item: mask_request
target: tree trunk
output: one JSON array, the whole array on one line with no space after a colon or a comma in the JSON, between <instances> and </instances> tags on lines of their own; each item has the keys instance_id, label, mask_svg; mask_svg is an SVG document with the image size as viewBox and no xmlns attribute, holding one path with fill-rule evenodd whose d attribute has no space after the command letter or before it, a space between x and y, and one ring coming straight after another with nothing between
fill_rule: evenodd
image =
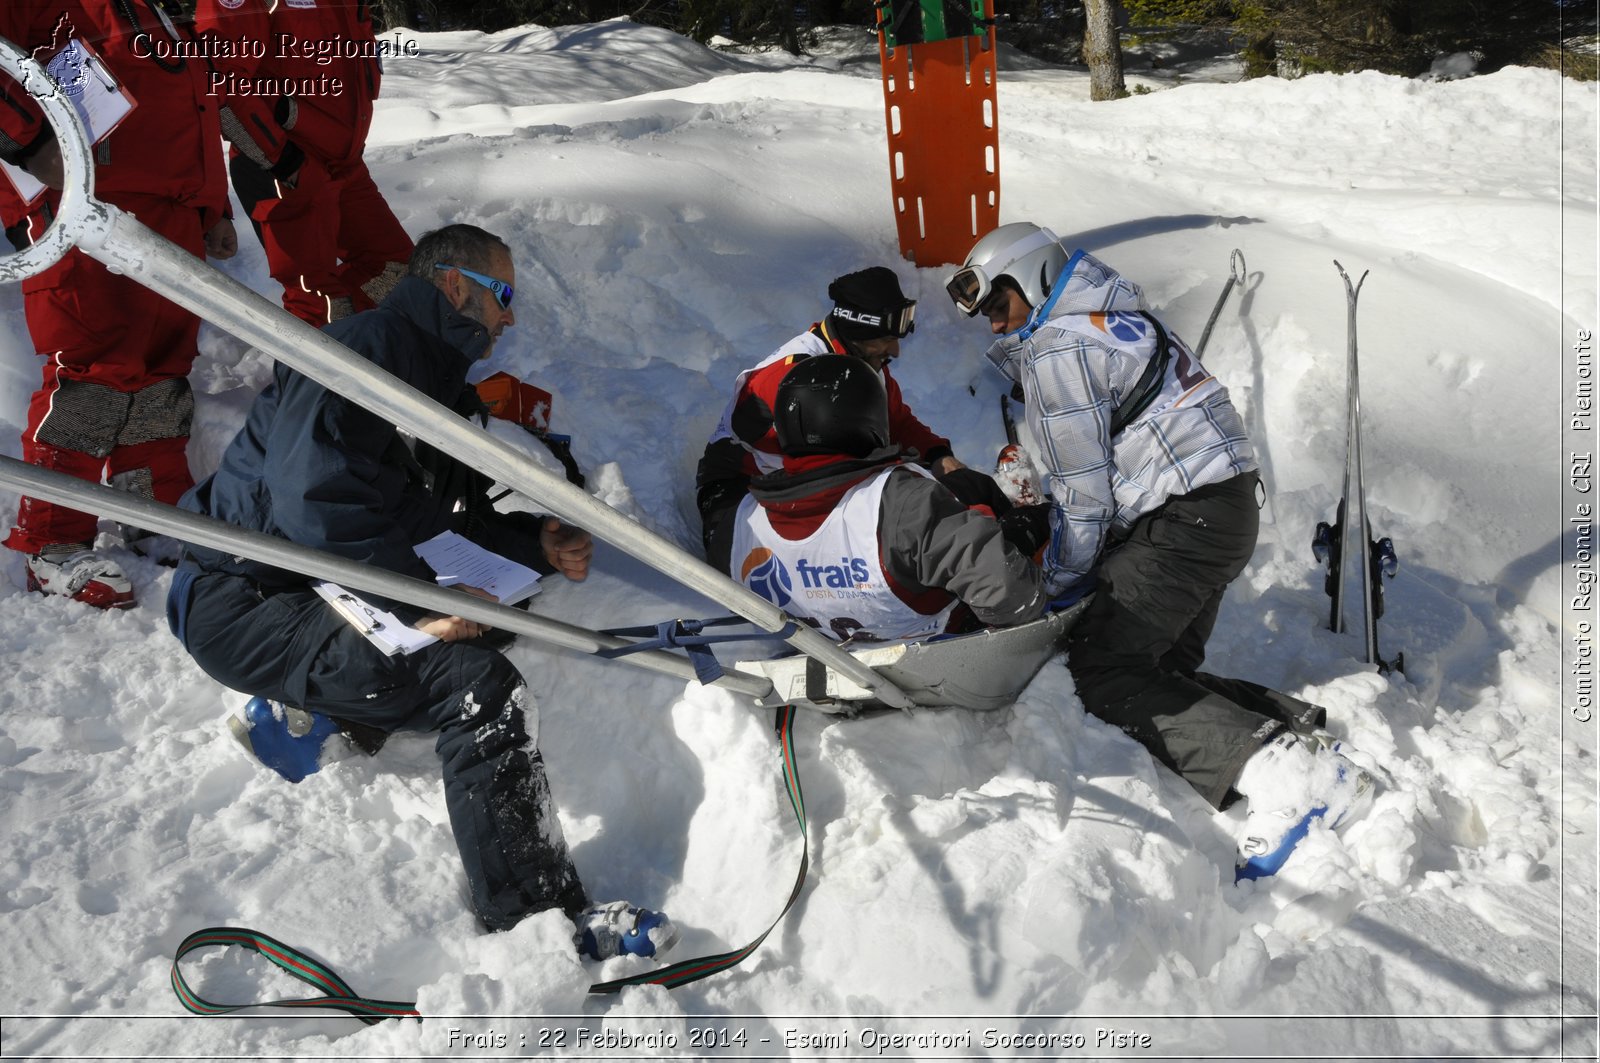
<instances>
[{"instance_id":1,"label":"tree trunk","mask_svg":"<svg viewBox=\"0 0 1600 1063\"><path fill-rule=\"evenodd\" d=\"M1083 55L1091 76L1091 100L1095 101L1119 99L1128 95L1124 79L1115 0L1084 0L1085 25Z\"/></svg>"},{"instance_id":2,"label":"tree trunk","mask_svg":"<svg viewBox=\"0 0 1600 1063\"><path fill-rule=\"evenodd\" d=\"M432 0L376 0L375 5L385 29L390 30L403 27L417 29L439 30L436 8Z\"/></svg>"},{"instance_id":3,"label":"tree trunk","mask_svg":"<svg viewBox=\"0 0 1600 1063\"><path fill-rule=\"evenodd\" d=\"M779 18L780 22L780 42L783 48L792 55L799 56L802 52L799 39L799 30L795 14L794 8L791 4L785 3L780 6Z\"/></svg>"}]
</instances>

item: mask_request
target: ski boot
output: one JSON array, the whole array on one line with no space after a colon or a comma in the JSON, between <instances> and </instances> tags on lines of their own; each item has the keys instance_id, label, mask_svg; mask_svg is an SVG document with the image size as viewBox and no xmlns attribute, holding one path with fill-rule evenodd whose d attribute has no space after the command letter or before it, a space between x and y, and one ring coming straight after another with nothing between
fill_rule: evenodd
<instances>
[{"instance_id":1,"label":"ski boot","mask_svg":"<svg viewBox=\"0 0 1600 1063\"><path fill-rule=\"evenodd\" d=\"M679 932L665 914L631 905L624 900L591 906L578 916L573 941L580 954L594 960L605 960L618 955L633 955L651 957L664 953L676 944Z\"/></svg>"},{"instance_id":2,"label":"ski boot","mask_svg":"<svg viewBox=\"0 0 1600 1063\"><path fill-rule=\"evenodd\" d=\"M26 578L28 591L66 597L100 609L120 609L132 607L136 602L130 582L116 563L84 544L58 544L28 557L26 561Z\"/></svg>"},{"instance_id":3,"label":"ski boot","mask_svg":"<svg viewBox=\"0 0 1600 1063\"><path fill-rule=\"evenodd\" d=\"M319 770L323 762L323 748L328 739L340 731L339 723L327 716L256 697L245 706L243 717L231 716L228 721L231 733L253 757L291 783L297 783Z\"/></svg>"},{"instance_id":4,"label":"ski boot","mask_svg":"<svg viewBox=\"0 0 1600 1063\"><path fill-rule=\"evenodd\" d=\"M1249 759L1234 787L1250 804L1236 856L1236 882L1272 876L1281 869L1318 819L1333 829L1352 823L1369 809L1376 787L1374 777L1346 757L1343 745L1323 731L1307 736L1291 732L1280 734Z\"/></svg>"}]
</instances>

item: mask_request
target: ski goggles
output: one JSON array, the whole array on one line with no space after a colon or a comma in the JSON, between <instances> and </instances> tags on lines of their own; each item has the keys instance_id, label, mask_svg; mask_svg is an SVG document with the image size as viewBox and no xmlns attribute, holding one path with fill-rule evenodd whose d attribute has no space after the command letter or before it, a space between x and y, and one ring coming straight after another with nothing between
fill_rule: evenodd
<instances>
[{"instance_id":1,"label":"ski goggles","mask_svg":"<svg viewBox=\"0 0 1600 1063\"><path fill-rule=\"evenodd\" d=\"M959 310L970 317L978 313L994 293L993 281L984 265L975 263L961 267L946 283L946 291ZM991 264L998 263L998 275L1002 275L1021 259L1060 241L1049 229L1042 228L1025 236L1000 252L988 257L987 262Z\"/></svg>"},{"instance_id":2,"label":"ski goggles","mask_svg":"<svg viewBox=\"0 0 1600 1063\"><path fill-rule=\"evenodd\" d=\"M993 293L993 283L981 266L968 266L961 269L946 282L946 290L959 310L967 316L974 316Z\"/></svg>"},{"instance_id":3,"label":"ski goggles","mask_svg":"<svg viewBox=\"0 0 1600 1063\"><path fill-rule=\"evenodd\" d=\"M877 311L864 311L845 306L836 305L830 313L832 317L900 339L914 331L914 322L916 301L912 300L899 307Z\"/></svg>"},{"instance_id":4,"label":"ski goggles","mask_svg":"<svg viewBox=\"0 0 1600 1063\"><path fill-rule=\"evenodd\" d=\"M489 290L502 310L509 310L513 298L514 290L513 286L493 277L456 265L440 263L433 267L437 270L454 270L483 287Z\"/></svg>"}]
</instances>

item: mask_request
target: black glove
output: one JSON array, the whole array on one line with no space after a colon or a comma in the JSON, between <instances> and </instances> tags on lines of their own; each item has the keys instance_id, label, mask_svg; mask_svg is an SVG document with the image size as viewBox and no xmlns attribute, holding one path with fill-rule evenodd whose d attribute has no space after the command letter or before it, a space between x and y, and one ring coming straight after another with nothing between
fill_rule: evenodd
<instances>
[{"instance_id":1,"label":"black glove","mask_svg":"<svg viewBox=\"0 0 1600 1063\"><path fill-rule=\"evenodd\" d=\"M1040 503L1029 506L1016 507L999 519L1004 538L1027 557L1034 558L1050 538L1050 503Z\"/></svg>"},{"instance_id":2,"label":"black glove","mask_svg":"<svg viewBox=\"0 0 1600 1063\"><path fill-rule=\"evenodd\" d=\"M980 505L987 506L996 517L1004 516L1012 511L1013 505L993 477L971 468L963 467L942 474L935 472L935 479L954 494L961 503L969 508Z\"/></svg>"}]
</instances>

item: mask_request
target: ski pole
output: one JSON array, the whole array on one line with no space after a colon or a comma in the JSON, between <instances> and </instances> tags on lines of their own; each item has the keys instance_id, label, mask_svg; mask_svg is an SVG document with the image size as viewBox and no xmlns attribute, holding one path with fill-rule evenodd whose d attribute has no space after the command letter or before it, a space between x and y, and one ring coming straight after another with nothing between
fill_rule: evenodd
<instances>
[{"instance_id":1,"label":"ski pole","mask_svg":"<svg viewBox=\"0 0 1600 1063\"><path fill-rule=\"evenodd\" d=\"M1214 326L1230 294L1235 286L1243 287L1246 277L1246 269L1245 260L1241 250L1235 248L1230 255L1230 274L1198 341L1194 352L1197 357L1203 354Z\"/></svg>"}]
</instances>

